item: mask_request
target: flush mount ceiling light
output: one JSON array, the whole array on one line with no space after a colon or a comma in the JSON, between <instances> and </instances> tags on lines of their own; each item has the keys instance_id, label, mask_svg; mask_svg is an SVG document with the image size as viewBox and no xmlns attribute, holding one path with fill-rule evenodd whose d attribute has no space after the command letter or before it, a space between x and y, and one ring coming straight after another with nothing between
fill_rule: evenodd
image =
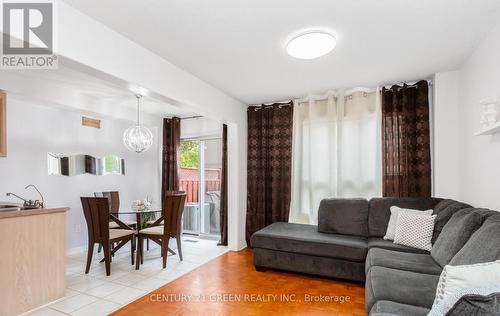
<instances>
[{"instance_id":1,"label":"flush mount ceiling light","mask_svg":"<svg viewBox=\"0 0 500 316\"><path fill-rule=\"evenodd\" d=\"M152 146L153 142L153 135L151 131L146 127L140 125L139 114L140 114L139 107L139 102L142 95L136 95L137 101L137 122L135 126L132 126L125 131L123 135L123 143L128 149L137 153L141 153L148 150Z\"/></svg>"},{"instance_id":2,"label":"flush mount ceiling light","mask_svg":"<svg viewBox=\"0 0 500 316\"><path fill-rule=\"evenodd\" d=\"M315 59L327 54L333 50L336 44L336 38L330 34L325 32L319 31L314 31L305 33L299 35L290 40L286 47L287 53L291 56L295 58L302 59Z\"/></svg>"}]
</instances>

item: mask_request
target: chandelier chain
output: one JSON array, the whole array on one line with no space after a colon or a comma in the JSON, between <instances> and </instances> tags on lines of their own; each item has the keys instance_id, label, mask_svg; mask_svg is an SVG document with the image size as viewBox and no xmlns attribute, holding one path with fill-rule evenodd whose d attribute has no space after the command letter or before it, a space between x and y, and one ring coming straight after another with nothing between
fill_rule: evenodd
<instances>
[{"instance_id":1,"label":"chandelier chain","mask_svg":"<svg viewBox=\"0 0 500 316\"><path fill-rule=\"evenodd\" d=\"M140 100L142 96L138 94L136 95L137 103L137 126L141 125L140 124L140 108L139 110L140 104Z\"/></svg>"}]
</instances>

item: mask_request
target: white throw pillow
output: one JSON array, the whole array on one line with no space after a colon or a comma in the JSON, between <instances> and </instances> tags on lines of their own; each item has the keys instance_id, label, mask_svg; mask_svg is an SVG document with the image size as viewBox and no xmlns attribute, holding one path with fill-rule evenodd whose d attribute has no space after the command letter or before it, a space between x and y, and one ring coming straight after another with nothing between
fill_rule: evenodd
<instances>
[{"instance_id":1,"label":"white throw pillow","mask_svg":"<svg viewBox=\"0 0 500 316\"><path fill-rule=\"evenodd\" d=\"M400 212L397 221L394 243L408 246L429 251L432 249L432 239L436 215L432 215L418 214L406 212Z\"/></svg>"},{"instance_id":2,"label":"white throw pillow","mask_svg":"<svg viewBox=\"0 0 500 316\"><path fill-rule=\"evenodd\" d=\"M500 282L500 260L494 262L455 266L446 265L442 271L436 291L436 295L433 306L434 309L439 304L449 297L454 295L464 289L477 288L485 288L499 286Z\"/></svg>"},{"instance_id":3,"label":"white throw pillow","mask_svg":"<svg viewBox=\"0 0 500 316\"><path fill-rule=\"evenodd\" d=\"M421 210L406 209L395 206L391 206L390 211L391 211L391 215L389 221L387 229L386 234L384 237L385 240L394 240L395 236L397 222L398 214L401 212L408 212L412 213L421 214L432 215L433 211L434 210L419 211Z\"/></svg>"}]
</instances>

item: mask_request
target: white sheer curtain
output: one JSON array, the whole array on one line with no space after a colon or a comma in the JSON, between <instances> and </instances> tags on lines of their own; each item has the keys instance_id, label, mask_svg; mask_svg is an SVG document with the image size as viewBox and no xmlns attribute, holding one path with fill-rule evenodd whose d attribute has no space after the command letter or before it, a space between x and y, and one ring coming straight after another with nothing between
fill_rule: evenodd
<instances>
[{"instance_id":1,"label":"white sheer curtain","mask_svg":"<svg viewBox=\"0 0 500 316\"><path fill-rule=\"evenodd\" d=\"M343 96L330 95L324 98L319 98L295 102L293 122L293 144L292 197L289 221L294 223L317 224L317 214L319 203L323 198L332 197L362 197L369 198L381 195L381 125L380 95L378 91L370 92L357 91Z\"/></svg>"}]
</instances>

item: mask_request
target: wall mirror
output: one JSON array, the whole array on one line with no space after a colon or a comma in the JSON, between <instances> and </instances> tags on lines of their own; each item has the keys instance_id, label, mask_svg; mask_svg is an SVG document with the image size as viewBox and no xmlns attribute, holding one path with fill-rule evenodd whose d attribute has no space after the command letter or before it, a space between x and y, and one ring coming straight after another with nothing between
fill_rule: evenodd
<instances>
[{"instance_id":1,"label":"wall mirror","mask_svg":"<svg viewBox=\"0 0 500 316\"><path fill-rule=\"evenodd\" d=\"M124 159L114 155L108 155L102 158L98 158L88 155L81 154L75 155L67 155L52 153L48 153L48 174L50 175L73 176L85 174L89 174L101 176L114 174L115 175L125 175L125 164Z\"/></svg>"}]
</instances>

